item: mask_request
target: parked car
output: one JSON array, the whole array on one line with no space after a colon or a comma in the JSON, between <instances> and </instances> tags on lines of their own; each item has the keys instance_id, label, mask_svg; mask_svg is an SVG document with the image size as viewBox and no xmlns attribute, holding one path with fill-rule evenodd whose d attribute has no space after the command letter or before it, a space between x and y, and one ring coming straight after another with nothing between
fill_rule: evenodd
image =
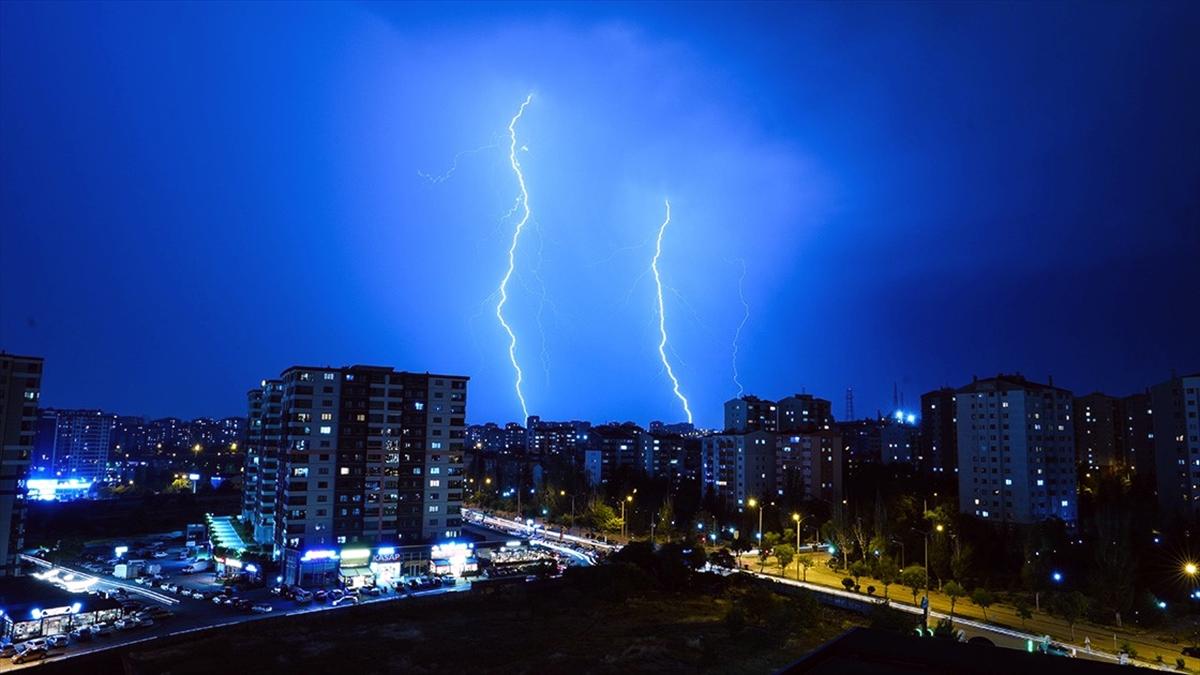
<instances>
[{"instance_id":1,"label":"parked car","mask_svg":"<svg viewBox=\"0 0 1200 675\"><path fill-rule=\"evenodd\" d=\"M359 604L359 596L352 594L346 594L331 601L331 605L335 607L344 604Z\"/></svg>"},{"instance_id":2,"label":"parked car","mask_svg":"<svg viewBox=\"0 0 1200 675\"><path fill-rule=\"evenodd\" d=\"M9 643L5 643L2 645L0 645L0 658L9 658L17 653L17 649L16 645Z\"/></svg>"},{"instance_id":3,"label":"parked car","mask_svg":"<svg viewBox=\"0 0 1200 675\"><path fill-rule=\"evenodd\" d=\"M122 618L115 621L114 626L117 630L127 630L134 627L136 624L133 619L126 618Z\"/></svg>"},{"instance_id":4,"label":"parked car","mask_svg":"<svg viewBox=\"0 0 1200 675\"><path fill-rule=\"evenodd\" d=\"M50 648L64 648L68 646L70 641L67 635L63 634L54 635L47 638L48 646Z\"/></svg>"},{"instance_id":5,"label":"parked car","mask_svg":"<svg viewBox=\"0 0 1200 675\"><path fill-rule=\"evenodd\" d=\"M149 627L153 626L155 622L152 618L148 617L142 617L137 620L136 625L138 627Z\"/></svg>"},{"instance_id":6,"label":"parked car","mask_svg":"<svg viewBox=\"0 0 1200 675\"><path fill-rule=\"evenodd\" d=\"M296 602L303 604L310 603L313 599L313 594L305 589L297 587L293 589L293 597Z\"/></svg>"},{"instance_id":7,"label":"parked car","mask_svg":"<svg viewBox=\"0 0 1200 675\"><path fill-rule=\"evenodd\" d=\"M152 557L156 559L161 559L166 558L168 554L164 551L159 550L152 553Z\"/></svg>"},{"instance_id":8,"label":"parked car","mask_svg":"<svg viewBox=\"0 0 1200 675\"><path fill-rule=\"evenodd\" d=\"M273 611L273 606L267 603L258 603L252 605L250 609L253 613L269 613Z\"/></svg>"},{"instance_id":9,"label":"parked car","mask_svg":"<svg viewBox=\"0 0 1200 675\"><path fill-rule=\"evenodd\" d=\"M100 637L106 637L112 635L114 631L113 627L108 624L96 624L91 627L93 635Z\"/></svg>"},{"instance_id":10,"label":"parked car","mask_svg":"<svg viewBox=\"0 0 1200 675\"><path fill-rule=\"evenodd\" d=\"M81 627L71 631L70 636L71 640L77 642L84 642L91 641L93 637L93 634L89 627Z\"/></svg>"},{"instance_id":11,"label":"parked car","mask_svg":"<svg viewBox=\"0 0 1200 675\"><path fill-rule=\"evenodd\" d=\"M319 602L325 602L328 598L328 592L323 589L319 589L313 593L314 599Z\"/></svg>"},{"instance_id":12,"label":"parked car","mask_svg":"<svg viewBox=\"0 0 1200 675\"><path fill-rule=\"evenodd\" d=\"M346 591L340 589L336 589L329 591L328 596L327 596L331 601L339 599L345 595L346 595Z\"/></svg>"},{"instance_id":13,"label":"parked car","mask_svg":"<svg viewBox=\"0 0 1200 675\"><path fill-rule=\"evenodd\" d=\"M20 664L42 660L48 657L49 653L47 649L40 647L32 647L14 655L11 660L13 664Z\"/></svg>"},{"instance_id":14,"label":"parked car","mask_svg":"<svg viewBox=\"0 0 1200 675\"><path fill-rule=\"evenodd\" d=\"M360 589L362 593L371 596L378 596L382 594L382 592L380 588L376 586L366 586Z\"/></svg>"}]
</instances>

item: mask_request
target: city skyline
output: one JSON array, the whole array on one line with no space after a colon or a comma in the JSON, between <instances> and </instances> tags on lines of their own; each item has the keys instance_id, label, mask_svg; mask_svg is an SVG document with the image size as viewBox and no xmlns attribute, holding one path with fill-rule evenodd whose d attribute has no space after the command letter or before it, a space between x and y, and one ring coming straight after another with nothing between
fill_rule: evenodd
<instances>
[{"instance_id":1,"label":"city skyline","mask_svg":"<svg viewBox=\"0 0 1200 675\"><path fill-rule=\"evenodd\" d=\"M47 358L42 387L46 406L188 417L239 414L246 389L294 363L385 364L472 376L471 422L521 421L505 336L491 315L513 221L503 219L517 195L505 127L530 93L517 144L533 216L517 254L509 304L531 414L547 419L681 420L682 412L663 367L651 266L664 198L671 200L671 229L660 258L673 367L702 427L716 427L721 403L744 391L772 398L804 391L833 400L835 417L850 386L861 417L889 408L895 386L914 410L921 393L1005 371L1057 382L1074 392L1125 395L1195 369L1196 313L1186 311L1198 248L1194 119L1200 115L1187 37L1198 24L1194 8L1164 5L1105 5L1081 14L1068 6L752 6L732 17L720 7L526 7L518 15L484 4L456 8L454 22L437 6L324 5L293 8L285 22L271 6L195 8L8 6L4 14L2 212L0 347ZM166 371L189 385L164 391Z\"/></svg>"}]
</instances>

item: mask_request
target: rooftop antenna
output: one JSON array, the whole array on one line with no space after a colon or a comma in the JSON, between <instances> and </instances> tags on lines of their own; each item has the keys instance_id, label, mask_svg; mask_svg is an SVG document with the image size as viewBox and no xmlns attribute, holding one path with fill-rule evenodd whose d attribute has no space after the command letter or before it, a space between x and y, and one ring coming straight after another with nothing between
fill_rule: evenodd
<instances>
[{"instance_id":1,"label":"rooftop antenna","mask_svg":"<svg viewBox=\"0 0 1200 675\"><path fill-rule=\"evenodd\" d=\"M852 387L848 387L846 390L845 399L845 419L848 421L854 419L854 396Z\"/></svg>"}]
</instances>

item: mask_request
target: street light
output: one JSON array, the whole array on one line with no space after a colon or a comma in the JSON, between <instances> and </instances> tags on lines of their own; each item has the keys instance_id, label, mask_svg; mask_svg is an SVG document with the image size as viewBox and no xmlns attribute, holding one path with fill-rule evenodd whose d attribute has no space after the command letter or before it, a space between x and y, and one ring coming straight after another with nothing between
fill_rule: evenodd
<instances>
[{"instance_id":1,"label":"street light","mask_svg":"<svg viewBox=\"0 0 1200 675\"><path fill-rule=\"evenodd\" d=\"M1195 562L1186 562L1183 568L1184 573L1191 577L1195 577L1200 570Z\"/></svg>"},{"instance_id":2,"label":"street light","mask_svg":"<svg viewBox=\"0 0 1200 675\"><path fill-rule=\"evenodd\" d=\"M754 498L750 498L746 504L751 508L758 508L759 519L758 520L758 530L756 536L761 546L762 536L762 528L763 510L758 501Z\"/></svg>"},{"instance_id":3,"label":"street light","mask_svg":"<svg viewBox=\"0 0 1200 675\"><path fill-rule=\"evenodd\" d=\"M799 559L800 551L800 532L802 521L803 519L799 513L793 513L792 518L796 525L796 544L797 566L797 580L800 581L800 567L801 567Z\"/></svg>"},{"instance_id":4,"label":"street light","mask_svg":"<svg viewBox=\"0 0 1200 675\"><path fill-rule=\"evenodd\" d=\"M622 535L623 538L626 538L627 529L627 525L625 520L626 516L626 503L631 503L633 499L632 495L627 495L624 501L621 502Z\"/></svg>"}]
</instances>

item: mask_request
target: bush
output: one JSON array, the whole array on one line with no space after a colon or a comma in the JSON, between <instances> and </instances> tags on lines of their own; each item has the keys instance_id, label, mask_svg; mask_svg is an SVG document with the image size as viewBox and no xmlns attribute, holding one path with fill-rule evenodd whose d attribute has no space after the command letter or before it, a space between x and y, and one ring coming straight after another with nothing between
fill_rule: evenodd
<instances>
[{"instance_id":1,"label":"bush","mask_svg":"<svg viewBox=\"0 0 1200 675\"><path fill-rule=\"evenodd\" d=\"M849 591L853 589L855 585L854 579L849 577L844 577L841 582L847 591Z\"/></svg>"},{"instance_id":2,"label":"bush","mask_svg":"<svg viewBox=\"0 0 1200 675\"><path fill-rule=\"evenodd\" d=\"M899 610L884 604L878 604L868 614L870 628L911 635L920 622L918 616Z\"/></svg>"},{"instance_id":3,"label":"bush","mask_svg":"<svg viewBox=\"0 0 1200 675\"><path fill-rule=\"evenodd\" d=\"M873 585L868 585L866 591L868 595L873 596L876 591L876 587Z\"/></svg>"},{"instance_id":4,"label":"bush","mask_svg":"<svg viewBox=\"0 0 1200 675\"><path fill-rule=\"evenodd\" d=\"M731 636L736 637L740 635L744 630L747 624L745 611L738 605L734 604L727 610L723 619L724 626Z\"/></svg>"}]
</instances>

